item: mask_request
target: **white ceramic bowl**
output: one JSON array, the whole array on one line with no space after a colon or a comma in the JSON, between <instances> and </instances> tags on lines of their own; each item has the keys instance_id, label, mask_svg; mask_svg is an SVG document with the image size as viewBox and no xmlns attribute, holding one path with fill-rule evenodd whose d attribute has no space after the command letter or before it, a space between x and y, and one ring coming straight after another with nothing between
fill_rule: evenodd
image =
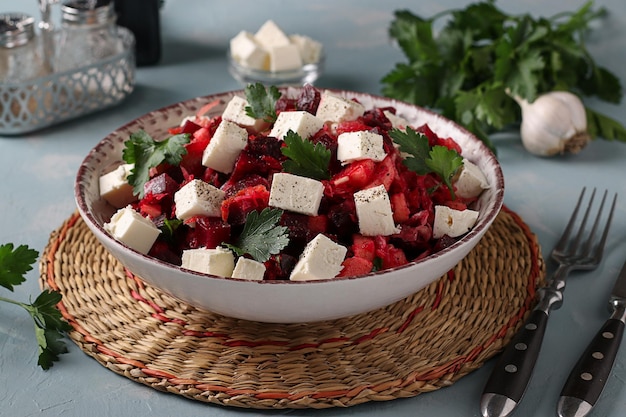
<instances>
[{"instance_id":1,"label":"white ceramic bowl","mask_svg":"<svg viewBox=\"0 0 626 417\"><path fill-rule=\"evenodd\" d=\"M287 86L302 86L306 84L314 84L324 71L325 63L325 56L323 51L318 62L306 64L299 68L293 70L277 71L266 71L247 67L237 62L232 56L229 49L227 54L229 73L243 86L253 83L259 82L266 85Z\"/></svg>"},{"instance_id":2,"label":"white ceramic bowl","mask_svg":"<svg viewBox=\"0 0 626 417\"><path fill-rule=\"evenodd\" d=\"M495 157L480 140L456 124L430 111L395 100L360 93L334 90L335 94L357 99L368 108L394 106L398 114L406 118L416 126L426 123L440 136L454 138L462 148L464 156L478 165L488 179L491 188L484 191L475 207L480 213L477 223L473 229L454 244L433 255L397 268L369 274L365 276L306 282L282 281L251 281L213 276L190 271L145 255L131 249L108 235L102 226L116 210L99 197L98 177L121 163L124 143L132 132L143 129L156 138L167 137L167 128L178 125L183 117L193 114L205 104L218 99L224 104L213 109L214 114L220 114L233 95L244 95L242 90L192 99L151 112L115 130L95 146L87 156L78 171L75 186L75 197L80 214L93 233L115 258L146 282L193 306L228 316L254 321L287 323L319 321L344 317L386 306L418 291L443 275L457 264L476 245L492 223L502 206L504 187L503 173ZM297 95L301 88L290 87L282 90L284 94Z\"/></svg>"}]
</instances>

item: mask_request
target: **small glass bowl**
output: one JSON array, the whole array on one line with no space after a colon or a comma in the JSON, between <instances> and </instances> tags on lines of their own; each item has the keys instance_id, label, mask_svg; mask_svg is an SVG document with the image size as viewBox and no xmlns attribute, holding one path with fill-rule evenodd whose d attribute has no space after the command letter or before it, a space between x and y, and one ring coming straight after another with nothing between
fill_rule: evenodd
<instances>
[{"instance_id":1,"label":"small glass bowl","mask_svg":"<svg viewBox=\"0 0 626 417\"><path fill-rule=\"evenodd\" d=\"M287 86L302 86L306 84L313 84L320 76L324 70L325 56L323 52L320 54L320 58L317 63L306 64L297 69L282 71L268 71L255 69L244 66L237 62L232 56L229 49L227 54L229 66L228 68L231 75L244 87L249 84L259 82L266 85Z\"/></svg>"}]
</instances>

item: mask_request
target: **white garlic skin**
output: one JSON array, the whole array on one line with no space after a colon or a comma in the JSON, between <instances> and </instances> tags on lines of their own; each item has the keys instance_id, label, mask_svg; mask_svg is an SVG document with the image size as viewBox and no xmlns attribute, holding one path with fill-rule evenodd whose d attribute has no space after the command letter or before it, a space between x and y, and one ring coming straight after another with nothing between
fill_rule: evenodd
<instances>
[{"instance_id":1,"label":"white garlic skin","mask_svg":"<svg viewBox=\"0 0 626 417\"><path fill-rule=\"evenodd\" d=\"M539 96L532 104L519 97L514 97L520 106L522 113L522 121L520 131L523 144L526 150L536 155L543 156L550 156L568 153L577 153L584 148L590 139L587 129L587 122L585 109L580 99L574 94L564 91L555 91Z\"/></svg>"}]
</instances>

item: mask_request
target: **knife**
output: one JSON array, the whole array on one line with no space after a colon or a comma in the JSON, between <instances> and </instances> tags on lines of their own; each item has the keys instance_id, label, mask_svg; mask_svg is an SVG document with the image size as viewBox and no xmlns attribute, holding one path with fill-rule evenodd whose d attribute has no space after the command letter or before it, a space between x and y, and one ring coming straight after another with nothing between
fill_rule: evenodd
<instances>
[{"instance_id":1,"label":"knife","mask_svg":"<svg viewBox=\"0 0 626 417\"><path fill-rule=\"evenodd\" d=\"M609 307L612 313L611 317L604 324L592 340L572 370L561 392L557 407L558 417L584 417L591 411L598 399L604 387L611 372L621 342L626 320L626 263L625 263L616 281L609 299Z\"/></svg>"}]
</instances>

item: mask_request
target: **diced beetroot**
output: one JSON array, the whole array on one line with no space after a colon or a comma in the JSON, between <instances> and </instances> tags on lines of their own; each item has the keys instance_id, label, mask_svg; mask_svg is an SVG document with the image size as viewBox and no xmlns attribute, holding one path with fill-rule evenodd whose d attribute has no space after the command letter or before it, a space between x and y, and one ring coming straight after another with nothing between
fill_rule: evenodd
<instances>
[{"instance_id":1,"label":"diced beetroot","mask_svg":"<svg viewBox=\"0 0 626 417\"><path fill-rule=\"evenodd\" d=\"M374 237L364 236L360 234L354 234L353 237L353 243L351 246L351 250L355 257L357 257L372 261L376 258L376 247Z\"/></svg>"},{"instance_id":2,"label":"diced beetroot","mask_svg":"<svg viewBox=\"0 0 626 417\"><path fill-rule=\"evenodd\" d=\"M201 128L201 126L190 120L186 120L181 127L180 133L187 133L192 134Z\"/></svg>"},{"instance_id":3,"label":"diced beetroot","mask_svg":"<svg viewBox=\"0 0 626 417\"><path fill-rule=\"evenodd\" d=\"M449 149L454 150L460 154L461 154L461 148L459 144L451 138L441 138L437 141L439 145L447 147Z\"/></svg>"},{"instance_id":4,"label":"diced beetroot","mask_svg":"<svg viewBox=\"0 0 626 417\"><path fill-rule=\"evenodd\" d=\"M354 256L354 257L346 258L342 264L343 268L337 277L343 277L358 276L366 274L372 271L373 267L373 262L367 259L362 258Z\"/></svg>"},{"instance_id":5,"label":"diced beetroot","mask_svg":"<svg viewBox=\"0 0 626 417\"><path fill-rule=\"evenodd\" d=\"M330 206L328 212L329 228L332 228L338 236L349 238L349 237L358 232L358 220L356 214L356 210L353 199L346 199L341 203Z\"/></svg>"},{"instance_id":6,"label":"diced beetroot","mask_svg":"<svg viewBox=\"0 0 626 417\"><path fill-rule=\"evenodd\" d=\"M362 120L368 125L372 127L378 127L383 129L387 131L391 129L392 125L388 118L384 115L384 111L390 108L376 108L374 109L366 110L363 116L362 115Z\"/></svg>"},{"instance_id":7,"label":"diced beetroot","mask_svg":"<svg viewBox=\"0 0 626 417\"><path fill-rule=\"evenodd\" d=\"M375 172L372 175L372 180L365 188L370 188L375 187L380 185L384 185L385 189L389 190L396 177L398 176L398 172L395 165L394 155L388 155L384 160L376 164Z\"/></svg>"},{"instance_id":8,"label":"diced beetroot","mask_svg":"<svg viewBox=\"0 0 626 417\"><path fill-rule=\"evenodd\" d=\"M143 198L137 203L137 209L143 216L152 218L153 219L161 215L167 215L171 212L171 208L173 200L173 193L175 190L169 194L168 192L155 194L151 192L145 194Z\"/></svg>"},{"instance_id":9,"label":"diced beetroot","mask_svg":"<svg viewBox=\"0 0 626 417\"><path fill-rule=\"evenodd\" d=\"M346 121L338 123L336 130L338 136L343 133L359 131L368 131L372 128L366 124L360 119L350 121Z\"/></svg>"},{"instance_id":10,"label":"diced beetroot","mask_svg":"<svg viewBox=\"0 0 626 417\"><path fill-rule=\"evenodd\" d=\"M256 185L258 186L249 187L242 189L233 196L224 200L221 207L222 219L227 222L234 225L240 225L245 223L247 215L252 211L260 211L268 206L269 200L269 192L264 185Z\"/></svg>"},{"instance_id":11,"label":"diced beetroot","mask_svg":"<svg viewBox=\"0 0 626 417\"><path fill-rule=\"evenodd\" d=\"M444 235L440 238L439 238L433 248L434 251L439 251L448 247L455 243L458 240L447 235Z\"/></svg>"},{"instance_id":12,"label":"diced beetroot","mask_svg":"<svg viewBox=\"0 0 626 417\"><path fill-rule=\"evenodd\" d=\"M328 217L325 215L319 215L315 216L308 216L308 228L310 232L314 235L321 233L325 233L328 229Z\"/></svg>"},{"instance_id":13,"label":"diced beetroot","mask_svg":"<svg viewBox=\"0 0 626 417\"><path fill-rule=\"evenodd\" d=\"M178 183L171 178L167 173L163 173L151 179L144 184L144 194L168 194L173 195L177 191L179 187Z\"/></svg>"},{"instance_id":14,"label":"diced beetroot","mask_svg":"<svg viewBox=\"0 0 626 417\"><path fill-rule=\"evenodd\" d=\"M393 218L395 223L402 223L408 220L410 215L410 211L404 193L396 193L390 195L390 201L393 214Z\"/></svg>"},{"instance_id":15,"label":"diced beetroot","mask_svg":"<svg viewBox=\"0 0 626 417\"><path fill-rule=\"evenodd\" d=\"M303 88L297 100L296 105L296 109L302 111L306 111L310 113L315 115L321 99L321 93L315 88L311 84L306 84Z\"/></svg>"},{"instance_id":16,"label":"diced beetroot","mask_svg":"<svg viewBox=\"0 0 626 417\"><path fill-rule=\"evenodd\" d=\"M370 159L364 159L366 160L356 161L351 163L339 173L332 177L325 189L325 193L328 197L343 196L347 194L351 194L362 188L372 180L376 166L375 162Z\"/></svg>"},{"instance_id":17,"label":"diced beetroot","mask_svg":"<svg viewBox=\"0 0 626 417\"><path fill-rule=\"evenodd\" d=\"M430 245L432 236L432 229L430 225L421 225L415 226L403 225L398 234L393 237L399 239L403 247L410 248L413 250L426 248Z\"/></svg>"},{"instance_id":18,"label":"diced beetroot","mask_svg":"<svg viewBox=\"0 0 626 417\"><path fill-rule=\"evenodd\" d=\"M390 244L386 246L384 251L380 257L382 261L382 269L392 268L406 264L408 261L404 252L402 249L395 247Z\"/></svg>"},{"instance_id":19,"label":"diced beetroot","mask_svg":"<svg viewBox=\"0 0 626 417\"><path fill-rule=\"evenodd\" d=\"M239 180L239 181L234 183L228 182L221 189L226 193L225 197L227 198L231 197L235 195L240 191L246 188L253 187L260 185L265 187L266 189L270 189L270 183L266 178L256 174L250 174Z\"/></svg>"},{"instance_id":20,"label":"diced beetroot","mask_svg":"<svg viewBox=\"0 0 626 417\"><path fill-rule=\"evenodd\" d=\"M467 209L467 204L457 198L458 199L446 201L444 204L452 209L462 211Z\"/></svg>"},{"instance_id":21,"label":"diced beetroot","mask_svg":"<svg viewBox=\"0 0 626 417\"><path fill-rule=\"evenodd\" d=\"M181 259L180 255L175 252L170 246L168 242L158 239L153 245L148 254L156 258L169 263L176 265L181 265Z\"/></svg>"},{"instance_id":22,"label":"diced beetroot","mask_svg":"<svg viewBox=\"0 0 626 417\"><path fill-rule=\"evenodd\" d=\"M193 241L193 247L197 248L198 247L215 248L224 242L228 242L230 240L231 226L219 218L214 217L198 216L195 223L196 223L195 228L192 229L191 236L188 237L188 241Z\"/></svg>"},{"instance_id":23,"label":"diced beetroot","mask_svg":"<svg viewBox=\"0 0 626 417\"><path fill-rule=\"evenodd\" d=\"M298 258L285 253L276 255L272 255L268 261L264 262L266 269L266 271L264 279L269 280L288 280L292 270L297 262Z\"/></svg>"},{"instance_id":24,"label":"diced beetroot","mask_svg":"<svg viewBox=\"0 0 626 417\"><path fill-rule=\"evenodd\" d=\"M298 241L298 244L303 245L314 236L311 236L311 232L309 228L309 216L302 214L288 211L284 211L281 217L280 222L281 225L287 227L289 232L289 240Z\"/></svg>"}]
</instances>

